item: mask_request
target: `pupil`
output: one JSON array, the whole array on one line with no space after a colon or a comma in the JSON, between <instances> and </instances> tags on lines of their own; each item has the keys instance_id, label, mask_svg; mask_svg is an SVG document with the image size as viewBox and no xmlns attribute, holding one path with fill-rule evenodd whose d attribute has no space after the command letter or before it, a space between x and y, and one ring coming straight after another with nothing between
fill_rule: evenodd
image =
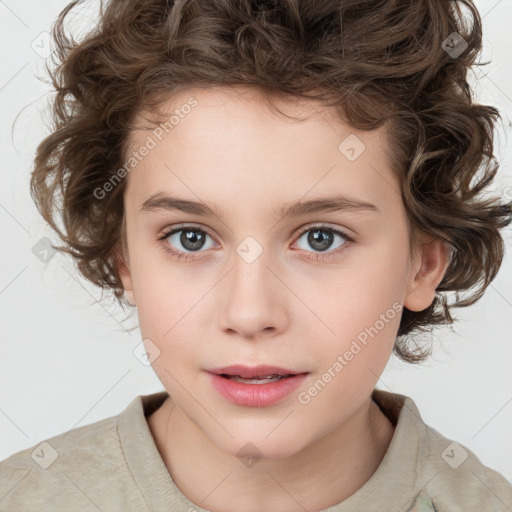
<instances>
[{"instance_id":1,"label":"pupil","mask_svg":"<svg viewBox=\"0 0 512 512\"><path fill-rule=\"evenodd\" d=\"M333 239L333 235L327 231L321 229L317 229L310 232L308 238L308 242L311 246L317 250L322 251L326 250L331 246Z\"/></svg>"},{"instance_id":2,"label":"pupil","mask_svg":"<svg viewBox=\"0 0 512 512\"><path fill-rule=\"evenodd\" d=\"M179 240L186 249L193 251L201 248L204 243L204 236L202 232L195 230L183 230Z\"/></svg>"}]
</instances>

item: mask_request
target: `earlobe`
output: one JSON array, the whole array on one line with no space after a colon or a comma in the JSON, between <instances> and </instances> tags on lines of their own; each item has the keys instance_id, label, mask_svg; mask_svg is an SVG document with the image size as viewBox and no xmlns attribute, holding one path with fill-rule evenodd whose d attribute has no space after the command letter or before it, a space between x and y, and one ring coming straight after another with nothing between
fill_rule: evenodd
<instances>
[{"instance_id":1,"label":"earlobe","mask_svg":"<svg viewBox=\"0 0 512 512\"><path fill-rule=\"evenodd\" d=\"M131 273L127 259L124 254L124 253L118 250L116 259L118 272L125 292L124 294L126 299L131 306L135 306L136 302L133 290L133 287Z\"/></svg>"},{"instance_id":2,"label":"earlobe","mask_svg":"<svg viewBox=\"0 0 512 512\"><path fill-rule=\"evenodd\" d=\"M447 245L442 239L431 237L426 241L422 241L420 245L418 259L411 270L404 300L404 306L411 311L421 311L429 307L435 298L436 290L443 278L449 262L449 250Z\"/></svg>"}]
</instances>

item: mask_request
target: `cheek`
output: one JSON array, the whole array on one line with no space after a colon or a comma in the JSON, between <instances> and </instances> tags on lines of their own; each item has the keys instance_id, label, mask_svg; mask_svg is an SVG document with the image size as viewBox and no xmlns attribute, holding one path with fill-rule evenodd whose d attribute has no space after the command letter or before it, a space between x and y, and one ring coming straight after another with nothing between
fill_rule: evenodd
<instances>
[{"instance_id":1,"label":"cheek","mask_svg":"<svg viewBox=\"0 0 512 512\"><path fill-rule=\"evenodd\" d=\"M183 275L183 272L173 271L172 265L166 264L161 256L156 257L150 256L149 249L145 255L142 251L136 252L132 258L132 282L137 304L137 311L142 338L148 338L158 345L167 344L190 318L188 311L193 315L193 307L200 296Z\"/></svg>"},{"instance_id":2,"label":"cheek","mask_svg":"<svg viewBox=\"0 0 512 512\"><path fill-rule=\"evenodd\" d=\"M381 293L363 293L348 300L344 297L325 319L335 334L326 331L317 344L310 345L308 350L310 359L317 362L315 377L300 397L299 403L309 405L312 418L317 414L324 414L327 409L326 426L340 421L340 411L349 411L360 404L371 394L391 355L402 313L401 303L393 298L392 290L384 288Z\"/></svg>"},{"instance_id":3,"label":"cheek","mask_svg":"<svg viewBox=\"0 0 512 512\"><path fill-rule=\"evenodd\" d=\"M311 316L313 326L307 329L321 333L322 343L316 346L317 358L327 367L334 363L338 355L348 354L346 359L350 366L361 365L374 368L375 373L386 364L395 341L402 313L403 292L408 271L406 246L381 243L376 252L378 256L361 252L344 267L332 272L329 279L320 286L310 283L305 285L302 291L308 298L308 303L314 305L313 309L322 322L315 316Z\"/></svg>"},{"instance_id":4,"label":"cheek","mask_svg":"<svg viewBox=\"0 0 512 512\"><path fill-rule=\"evenodd\" d=\"M373 323L397 301L401 300L406 282L406 277L409 270L406 253L400 247L394 248L386 244L381 244L370 251L355 251L335 269L319 281L317 274L306 280L302 279L301 288L302 296L308 297L308 304L320 306L333 325L359 325L363 327L369 322Z\"/></svg>"},{"instance_id":5,"label":"cheek","mask_svg":"<svg viewBox=\"0 0 512 512\"><path fill-rule=\"evenodd\" d=\"M201 337L202 331L198 328L197 319L199 302L202 293L195 293L189 286L180 291L180 284L169 285L161 280L149 280L141 284L141 292L137 297L137 306L140 330L143 340L152 340L149 351L154 350L158 355L152 362L152 366L155 373L164 386L177 401L187 401L187 395L184 391L181 383L187 382L187 389L191 384L190 378L195 378L191 369L197 367L202 348Z\"/></svg>"}]
</instances>

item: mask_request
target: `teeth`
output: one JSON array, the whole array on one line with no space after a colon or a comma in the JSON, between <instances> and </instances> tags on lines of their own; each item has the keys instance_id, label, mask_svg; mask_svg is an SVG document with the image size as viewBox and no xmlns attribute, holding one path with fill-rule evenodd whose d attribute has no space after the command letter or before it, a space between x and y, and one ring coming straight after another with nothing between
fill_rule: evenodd
<instances>
[{"instance_id":1,"label":"teeth","mask_svg":"<svg viewBox=\"0 0 512 512\"><path fill-rule=\"evenodd\" d=\"M228 378L237 382L248 384L262 384L274 382L284 378L283 376L279 375L261 376L250 378L244 378L239 376L235 376L227 375L227 379Z\"/></svg>"}]
</instances>

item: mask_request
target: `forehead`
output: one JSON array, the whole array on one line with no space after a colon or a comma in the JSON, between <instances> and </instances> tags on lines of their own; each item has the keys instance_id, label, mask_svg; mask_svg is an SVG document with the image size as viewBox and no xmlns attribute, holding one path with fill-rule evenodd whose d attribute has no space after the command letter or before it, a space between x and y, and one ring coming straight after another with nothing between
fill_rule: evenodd
<instances>
[{"instance_id":1,"label":"forehead","mask_svg":"<svg viewBox=\"0 0 512 512\"><path fill-rule=\"evenodd\" d=\"M374 139L387 146L387 131L385 127L369 132L358 130L344 123L334 107L327 107L318 101L289 95L267 96L257 87L237 86L219 86L204 88L192 87L183 89L166 96L155 109L144 108L136 113L127 140L127 149L134 149L145 139L148 133L153 133L155 138L184 142L191 137L195 140L206 138L225 139L242 128L236 142L240 143L244 134L265 135L270 140L277 134L283 139L310 139L317 144L322 144L323 139L315 138L316 135L331 135L323 144L336 143L343 136L352 133L368 139Z\"/></svg>"},{"instance_id":2,"label":"forehead","mask_svg":"<svg viewBox=\"0 0 512 512\"><path fill-rule=\"evenodd\" d=\"M162 93L154 102L158 106L150 108L142 108L140 112L141 116L133 121L140 127L144 126L144 120L151 118L158 122L168 120L170 115L188 104L194 99L196 104L192 109L197 110L197 105L203 108L225 109L226 113L233 108L238 112L247 114L251 112L254 117L259 114L267 117L270 113L283 120L288 119L297 121L309 117L315 113L324 116L335 116L333 109L327 107L316 101L279 92L265 94L263 90L255 86L234 85L228 86L216 85L208 87L185 87L166 95ZM274 105L277 109L272 109L270 105Z\"/></svg>"},{"instance_id":3,"label":"forehead","mask_svg":"<svg viewBox=\"0 0 512 512\"><path fill-rule=\"evenodd\" d=\"M292 196L303 195L310 189L314 192L342 185L358 194L368 194L376 196L383 186L394 187L389 164L386 126L370 132L357 130L341 121L335 109L307 99L288 97L275 99L278 111L271 108L263 95L256 89L237 87L186 88L168 97L156 111L142 110L129 136L126 157L150 143L151 148L128 175L129 187L138 198L176 186L189 195L191 191L211 192L214 196L221 189L228 193L235 188L248 193L263 188L278 198L288 189Z\"/></svg>"}]
</instances>

